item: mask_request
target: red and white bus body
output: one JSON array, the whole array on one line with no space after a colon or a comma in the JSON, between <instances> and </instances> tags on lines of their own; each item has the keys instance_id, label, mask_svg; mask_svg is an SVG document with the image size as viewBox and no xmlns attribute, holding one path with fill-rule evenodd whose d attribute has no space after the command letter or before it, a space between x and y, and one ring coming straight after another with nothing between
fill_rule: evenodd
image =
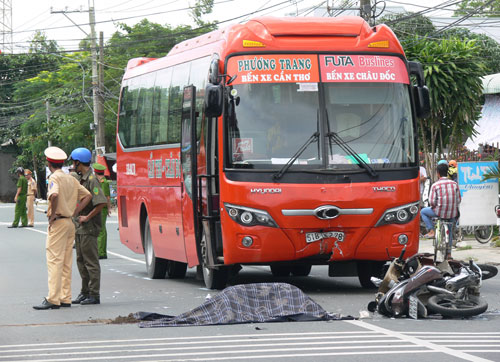
<instances>
[{"instance_id":1,"label":"red and white bus body","mask_svg":"<svg viewBox=\"0 0 500 362\"><path fill-rule=\"evenodd\" d=\"M156 263L194 266L202 264L212 281L211 287L220 287L225 266L241 264L265 264L300 273L295 265L330 264L331 275L341 275L357 261L359 276L369 277L370 261L382 262L398 255L405 244L408 256L417 252L419 236L418 211L419 194L415 86L410 85L409 68L403 50L391 30L383 24L372 29L359 17L339 18L260 18L182 42L173 48L166 57L158 59L134 59L130 61L123 82L117 138L117 184L120 236L122 243L137 253L145 252L150 275L162 277L164 270L152 274ZM224 107L221 117L206 117L203 99L209 81L223 84ZM150 91L152 101L139 94ZM190 143L196 132L197 143ZM181 159L183 149L188 155Z\"/></svg>"}]
</instances>

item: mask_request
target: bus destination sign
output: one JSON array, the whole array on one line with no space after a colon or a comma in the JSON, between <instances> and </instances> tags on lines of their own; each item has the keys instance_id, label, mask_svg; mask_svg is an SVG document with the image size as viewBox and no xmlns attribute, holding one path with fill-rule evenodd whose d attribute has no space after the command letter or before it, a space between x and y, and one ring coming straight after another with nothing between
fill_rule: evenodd
<instances>
[{"instance_id":1,"label":"bus destination sign","mask_svg":"<svg viewBox=\"0 0 500 362\"><path fill-rule=\"evenodd\" d=\"M320 61L321 77L323 82L379 82L400 83L409 84L408 72L404 63L400 58L392 56L366 55L320 55Z\"/></svg>"}]
</instances>

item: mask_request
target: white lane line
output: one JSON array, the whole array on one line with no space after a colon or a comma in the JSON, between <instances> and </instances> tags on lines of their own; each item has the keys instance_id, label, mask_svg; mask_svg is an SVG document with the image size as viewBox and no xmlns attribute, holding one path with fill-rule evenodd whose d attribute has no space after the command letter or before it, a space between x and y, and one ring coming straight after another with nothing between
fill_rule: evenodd
<instances>
[{"instance_id":1,"label":"white lane line","mask_svg":"<svg viewBox=\"0 0 500 362\"><path fill-rule=\"evenodd\" d=\"M51 346L74 345L100 344L119 343L142 342L180 341L185 340L191 341L194 339L203 340L218 339L243 338L275 337L283 337L287 336L294 337L307 336L332 337L336 337L340 335L346 335L355 336L359 334L364 334L362 335L371 334L377 337L377 333L372 331L346 331L344 332L315 332L293 333L274 333L252 334L239 334L231 335L209 336L197 336L175 337L154 338L138 339L101 340L76 341L70 342L57 342L28 344L6 345L0 345L0 349L7 348L39 346Z\"/></svg>"},{"instance_id":2,"label":"white lane line","mask_svg":"<svg viewBox=\"0 0 500 362\"><path fill-rule=\"evenodd\" d=\"M273 346L282 345L292 345L331 344L354 344L377 343L392 343L399 344L407 342L401 340L387 339L388 337L384 335L377 336L369 335L357 335L353 336L337 336L284 338L248 339L219 340L184 342L175 342L120 344L101 346L94 345L86 346L56 347L52 346L44 348L30 348L3 350L2 353L33 352L51 351L51 353L55 351L76 350L82 351L83 350L107 348L108 349L142 347L161 347L189 349L208 348L217 348L213 344L223 343L225 347L241 347L241 345L232 345L232 343L241 343L250 342L254 343L261 342L281 342L272 344ZM271 346L271 344L253 344L247 346ZM335 341L331 339L349 339L349 341L341 340ZM367 340L362 338L370 338L374 340ZM181 347L171 347L173 346L183 346Z\"/></svg>"},{"instance_id":3,"label":"white lane line","mask_svg":"<svg viewBox=\"0 0 500 362\"><path fill-rule=\"evenodd\" d=\"M454 357L458 357L470 361L490 361L490 360L481 358L477 356L472 355L462 352L443 346L437 345L428 341L398 332L387 329L365 322L361 321L349 320L342 321L353 325L380 333L415 344L424 347L428 348L436 352L447 354Z\"/></svg>"},{"instance_id":4,"label":"white lane line","mask_svg":"<svg viewBox=\"0 0 500 362\"><path fill-rule=\"evenodd\" d=\"M338 351L329 354L338 355L379 354L395 353L404 354L411 354L419 352L433 352L428 350L410 350L407 348L419 348L423 347L414 344L390 346L378 346L378 348L384 348L384 351L362 351L362 349L371 349L375 346L341 347L334 347L324 346L320 349L324 351L329 351L341 349L347 349L351 350L356 349L359 351L342 352ZM215 355L220 358L221 355L232 355L231 358L243 357L249 359L255 358L251 353L263 353L282 352L289 353L293 351L298 352L302 352L304 356L314 355L318 352L318 347L311 347L309 348L276 348L266 349L265 351L252 349L246 349L234 351L233 350L211 351L203 351L203 356ZM183 352L177 353L169 353L153 354L149 353L130 355L104 356L98 356L94 357L86 356L84 360L100 360L127 359L169 357L180 357L184 360L186 356L192 356L196 358L200 358L200 351L196 352ZM82 361L82 355L74 352L79 356L75 358L71 357L65 358L32 360L36 362L63 361ZM296 353L285 355L288 357L293 357L297 355ZM392 348L398 348L398 351L387 351ZM142 352L148 352L148 350L139 350ZM22 355L18 355L17 358L23 357ZM275 357L272 353L269 357ZM121 353L129 351L118 351ZM140 352L135 350L129 352ZM233 355L238 353L238 356ZM307 354L303 352L308 352Z\"/></svg>"},{"instance_id":5,"label":"white lane line","mask_svg":"<svg viewBox=\"0 0 500 362\"><path fill-rule=\"evenodd\" d=\"M121 258L127 260L142 264L146 264L146 262L142 260L140 260L116 253L112 252L108 250L107 253Z\"/></svg>"}]
</instances>

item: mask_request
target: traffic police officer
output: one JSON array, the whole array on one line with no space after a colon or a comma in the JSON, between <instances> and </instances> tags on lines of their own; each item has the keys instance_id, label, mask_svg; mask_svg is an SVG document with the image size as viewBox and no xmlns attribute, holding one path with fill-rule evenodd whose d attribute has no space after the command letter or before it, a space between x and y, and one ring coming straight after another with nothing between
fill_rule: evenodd
<instances>
[{"instance_id":1,"label":"traffic police officer","mask_svg":"<svg viewBox=\"0 0 500 362\"><path fill-rule=\"evenodd\" d=\"M101 274L99 260L97 238L101 228L101 212L107 202L99 182L95 176L90 165L92 154L87 148L76 148L70 155L78 180L92 195L92 202L85 207L76 219L76 234L75 241L78 267L82 281L82 286L79 296L71 303L85 305L96 304L100 304L100 278Z\"/></svg>"},{"instance_id":2,"label":"traffic police officer","mask_svg":"<svg viewBox=\"0 0 500 362\"><path fill-rule=\"evenodd\" d=\"M19 178L17 184L17 191L14 200L16 204L15 209L15 217L13 222L11 226L7 226L10 228L17 228L21 219L22 227L26 227L28 222L27 217L26 203L27 197L28 184L26 179L24 176L24 170L22 167L18 167L16 171Z\"/></svg>"},{"instance_id":3,"label":"traffic police officer","mask_svg":"<svg viewBox=\"0 0 500 362\"><path fill-rule=\"evenodd\" d=\"M106 223L107 217L111 209L110 204L110 188L109 183L104 174L107 167L99 163L93 163L92 167L96 176L100 183L104 194L107 200L107 205L102 209L101 214L101 230L98 237L98 249L99 259L107 259L107 236Z\"/></svg>"},{"instance_id":4,"label":"traffic police officer","mask_svg":"<svg viewBox=\"0 0 500 362\"><path fill-rule=\"evenodd\" d=\"M26 168L24 173L27 180L28 185L27 196L27 211L28 223L28 227L33 227L34 225L34 203L37 192L37 186L36 181L32 178L32 173L33 172Z\"/></svg>"},{"instance_id":5,"label":"traffic police officer","mask_svg":"<svg viewBox=\"0 0 500 362\"><path fill-rule=\"evenodd\" d=\"M67 157L66 153L58 147L50 147L45 150L48 166L52 174L49 178L48 191L48 209L47 214L49 223L46 242L46 252L48 275L48 295L40 305L32 306L36 310L56 309L63 307L71 307L72 246L75 235L75 227L71 218L79 213L91 200L91 194L73 177L64 173L61 169L63 164Z\"/></svg>"}]
</instances>

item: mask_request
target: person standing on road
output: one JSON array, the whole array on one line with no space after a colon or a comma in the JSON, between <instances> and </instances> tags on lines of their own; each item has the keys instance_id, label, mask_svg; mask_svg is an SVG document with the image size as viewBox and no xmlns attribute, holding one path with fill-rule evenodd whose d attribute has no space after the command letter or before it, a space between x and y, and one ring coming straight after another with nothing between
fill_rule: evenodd
<instances>
[{"instance_id":1,"label":"person standing on road","mask_svg":"<svg viewBox=\"0 0 500 362\"><path fill-rule=\"evenodd\" d=\"M16 204L15 209L15 217L13 222L11 226L8 226L8 228L17 228L21 219L22 227L26 227L28 223L26 206L28 183L24 175L24 169L21 167L17 167L16 174L18 175L17 190L14 200Z\"/></svg>"},{"instance_id":2,"label":"person standing on road","mask_svg":"<svg viewBox=\"0 0 500 362\"><path fill-rule=\"evenodd\" d=\"M48 208L47 215L49 223L46 242L46 254L48 274L48 295L41 304L32 307L37 310L58 309L62 307L71 307L72 246L75 235L75 227L71 218L79 213L91 200L91 194L72 177L61 170L63 164L67 157L66 153L58 147L49 147L44 152L47 158L48 167L51 172L49 179L48 196Z\"/></svg>"},{"instance_id":3,"label":"person standing on road","mask_svg":"<svg viewBox=\"0 0 500 362\"><path fill-rule=\"evenodd\" d=\"M106 166L95 162L92 166L95 174L97 178L101 185L104 195L107 200L107 205L102 209L101 214L101 230L98 237L98 249L99 259L107 259L107 238L106 221L109 214L111 210L110 199L110 188L109 183L104 174Z\"/></svg>"},{"instance_id":4,"label":"person standing on road","mask_svg":"<svg viewBox=\"0 0 500 362\"><path fill-rule=\"evenodd\" d=\"M85 207L75 220L76 227L75 246L76 244L77 263L82 281L82 285L81 290L78 296L72 303L85 305L96 304L100 304L100 281L101 273L99 261L97 238L101 229L101 212L107 202L99 182L95 176L90 165L92 154L87 148L76 148L70 155L78 180L92 195L92 202Z\"/></svg>"},{"instance_id":5,"label":"person standing on road","mask_svg":"<svg viewBox=\"0 0 500 362\"><path fill-rule=\"evenodd\" d=\"M427 238L435 238L434 224L432 220L433 217L438 217L444 219L453 219L457 217L459 213L459 206L461 199L459 188L457 183L447 178L448 170L448 165L445 163L441 163L437 165L437 172L440 179L432 185L429 199L430 207L423 208L421 211L422 218L425 223L428 233L424 236Z\"/></svg>"},{"instance_id":6,"label":"person standing on road","mask_svg":"<svg viewBox=\"0 0 500 362\"><path fill-rule=\"evenodd\" d=\"M37 186L36 182L33 178L32 176L32 172L28 169L26 169L24 173L27 180L28 185L27 196L27 209L28 227L34 227L34 203L37 193Z\"/></svg>"}]
</instances>

